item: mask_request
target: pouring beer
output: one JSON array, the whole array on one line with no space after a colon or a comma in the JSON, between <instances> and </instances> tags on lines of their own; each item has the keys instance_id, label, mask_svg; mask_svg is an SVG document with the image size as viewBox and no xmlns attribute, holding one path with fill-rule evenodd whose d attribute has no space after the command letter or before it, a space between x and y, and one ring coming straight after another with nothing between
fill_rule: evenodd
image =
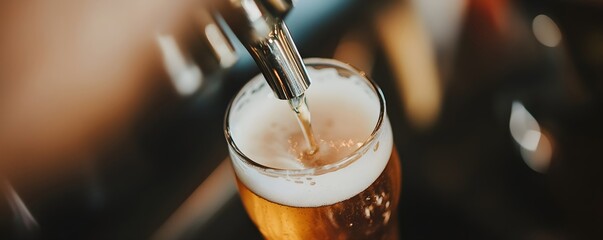
<instances>
[{"instance_id":1,"label":"pouring beer","mask_svg":"<svg viewBox=\"0 0 603 240\"><path fill-rule=\"evenodd\" d=\"M225 122L225 133L241 199L249 216L266 239L397 239L397 209L401 185L401 172L399 158L394 146L391 127L386 111L385 99L379 87L361 72L346 64L330 59L308 59L304 62L313 85L304 93L308 100L312 116L311 123L314 139L317 149L313 149L287 102L276 98L262 75L255 77L238 93L227 110Z\"/></svg>"}]
</instances>

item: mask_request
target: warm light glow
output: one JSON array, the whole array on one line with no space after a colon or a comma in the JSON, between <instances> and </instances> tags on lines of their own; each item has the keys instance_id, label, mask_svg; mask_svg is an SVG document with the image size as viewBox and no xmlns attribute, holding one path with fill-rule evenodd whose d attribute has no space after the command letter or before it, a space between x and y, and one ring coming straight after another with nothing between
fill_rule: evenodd
<instances>
[{"instance_id":1,"label":"warm light glow","mask_svg":"<svg viewBox=\"0 0 603 240\"><path fill-rule=\"evenodd\" d=\"M510 128L511 134L515 141L521 146L529 150L535 150L538 144L540 137L540 128L536 120L525 108L521 103L517 102L513 102L511 115L509 124Z\"/></svg>"},{"instance_id":2,"label":"warm light glow","mask_svg":"<svg viewBox=\"0 0 603 240\"><path fill-rule=\"evenodd\" d=\"M113 1L62 1L58 2L42 1L13 1L0 7L0 140L0 173L15 182L28 181L33 188L38 184L49 186L73 174L81 155L93 155L102 152L130 134L130 128L141 118L137 117L147 108L159 91L156 77L157 50L151 37L158 28L179 34L192 6L199 6L191 1L135 1L123 0L117 4Z\"/></svg>"},{"instance_id":3,"label":"warm light glow","mask_svg":"<svg viewBox=\"0 0 603 240\"><path fill-rule=\"evenodd\" d=\"M556 23L552 19L545 15L541 14L541 15L536 16L533 20L532 26L534 35L539 42L544 45L550 47L555 47L561 42L562 36L560 31Z\"/></svg>"},{"instance_id":4,"label":"warm light glow","mask_svg":"<svg viewBox=\"0 0 603 240\"><path fill-rule=\"evenodd\" d=\"M370 41L366 36L366 29L358 30L355 29L345 34L342 38L337 46L333 55L333 58L349 64L361 70L367 74L371 76L372 69L374 62L375 56L375 52L372 45L369 41Z\"/></svg>"},{"instance_id":5,"label":"warm light glow","mask_svg":"<svg viewBox=\"0 0 603 240\"><path fill-rule=\"evenodd\" d=\"M535 171L543 173L548 169L552 155L553 150L551 142L548 136L542 132L537 121L520 102L514 101L512 107L511 114L509 123L509 127L512 137L520 147L520 153L527 165Z\"/></svg>"},{"instance_id":6,"label":"warm light glow","mask_svg":"<svg viewBox=\"0 0 603 240\"><path fill-rule=\"evenodd\" d=\"M438 47L454 47L460 32L465 14L469 1L467 0L448 0L444 1L438 0L410 0L411 4L417 12L420 19L431 38Z\"/></svg>"},{"instance_id":7,"label":"warm light glow","mask_svg":"<svg viewBox=\"0 0 603 240\"><path fill-rule=\"evenodd\" d=\"M180 50L173 36L169 35L157 35L156 39L159 45L163 57L163 61L167 72L175 88L180 95L187 96L192 94L202 85L202 73L198 66L189 62L184 56Z\"/></svg>"},{"instance_id":8,"label":"warm light glow","mask_svg":"<svg viewBox=\"0 0 603 240\"><path fill-rule=\"evenodd\" d=\"M256 3L252 0L241 0L241 5L245 11L244 11L247 16L248 20L253 23L254 22L261 19L262 18L262 14L259 8Z\"/></svg>"},{"instance_id":9,"label":"warm light glow","mask_svg":"<svg viewBox=\"0 0 603 240\"><path fill-rule=\"evenodd\" d=\"M548 169L551 161L553 150L553 146L550 138L546 132L542 132L539 139L538 144L535 150L530 150L521 148L520 151L522 157L528 166L535 171L542 173L546 172Z\"/></svg>"},{"instance_id":10,"label":"warm light glow","mask_svg":"<svg viewBox=\"0 0 603 240\"><path fill-rule=\"evenodd\" d=\"M402 102L410 122L415 128L424 129L431 127L436 121L440 111L442 96L439 75L436 64L435 51L430 39L414 12L402 4L398 4L379 16L377 27L384 47L395 75L398 88L402 98Z\"/></svg>"},{"instance_id":11,"label":"warm light glow","mask_svg":"<svg viewBox=\"0 0 603 240\"><path fill-rule=\"evenodd\" d=\"M230 67L235 64L238 59L238 56L226 38L222 33L217 25L213 23L209 23L205 28L205 33L214 53L217 57L219 61L222 68L226 68Z\"/></svg>"}]
</instances>

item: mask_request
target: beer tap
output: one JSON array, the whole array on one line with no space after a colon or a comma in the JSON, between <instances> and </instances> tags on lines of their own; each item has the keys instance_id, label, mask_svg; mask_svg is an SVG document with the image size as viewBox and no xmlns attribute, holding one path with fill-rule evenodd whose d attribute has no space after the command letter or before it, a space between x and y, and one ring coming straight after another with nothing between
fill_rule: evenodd
<instances>
[{"instance_id":1,"label":"beer tap","mask_svg":"<svg viewBox=\"0 0 603 240\"><path fill-rule=\"evenodd\" d=\"M293 7L292 0L230 0L226 7L227 11L223 16L230 27L252 56L259 67L269 85L278 99L287 100L299 123L308 146L307 154L312 155L318 152L319 148L311 127L311 117L304 93L308 88L311 82L304 64L297 50L287 27L283 19Z\"/></svg>"},{"instance_id":2,"label":"beer tap","mask_svg":"<svg viewBox=\"0 0 603 240\"><path fill-rule=\"evenodd\" d=\"M247 49L259 67L269 85L278 99L287 100L302 98L305 91L311 83L302 60L291 37L288 29L283 19L293 7L293 2L289 0L226 0L218 8L227 23L237 37Z\"/></svg>"}]
</instances>

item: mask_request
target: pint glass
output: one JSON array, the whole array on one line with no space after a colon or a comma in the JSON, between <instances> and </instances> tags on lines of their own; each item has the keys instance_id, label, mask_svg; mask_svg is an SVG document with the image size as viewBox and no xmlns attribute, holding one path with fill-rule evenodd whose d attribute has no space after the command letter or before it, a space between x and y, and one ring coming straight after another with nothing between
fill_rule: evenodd
<instances>
[{"instance_id":1,"label":"pint glass","mask_svg":"<svg viewBox=\"0 0 603 240\"><path fill-rule=\"evenodd\" d=\"M262 75L258 75L242 88L228 108L224 125L226 137L241 199L247 212L263 236L267 239L397 239L397 212L401 183L401 170L398 156L394 146L391 127L386 111L385 101L381 89L361 72L343 63L329 59L306 59L305 61L312 84L305 94L312 117L311 122L319 145L318 158L304 159L304 151L307 147L299 126L287 101L277 100Z\"/></svg>"}]
</instances>

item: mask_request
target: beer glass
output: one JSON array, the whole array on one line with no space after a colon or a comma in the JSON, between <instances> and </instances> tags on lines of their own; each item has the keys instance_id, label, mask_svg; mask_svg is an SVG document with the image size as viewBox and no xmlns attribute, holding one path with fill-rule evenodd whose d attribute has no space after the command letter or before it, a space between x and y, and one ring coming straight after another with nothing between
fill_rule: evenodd
<instances>
[{"instance_id":1,"label":"beer glass","mask_svg":"<svg viewBox=\"0 0 603 240\"><path fill-rule=\"evenodd\" d=\"M394 146L391 127L386 111L385 99L380 89L361 72L348 65L332 59L306 59L305 61L312 84L305 94L311 114L311 123L319 145L318 156L308 158L303 150L307 147L294 114L286 101L277 100L261 74L245 85L235 97L227 110L224 127L241 200L248 214L265 239L397 239L397 212L401 183L401 170L398 156Z\"/></svg>"}]
</instances>

